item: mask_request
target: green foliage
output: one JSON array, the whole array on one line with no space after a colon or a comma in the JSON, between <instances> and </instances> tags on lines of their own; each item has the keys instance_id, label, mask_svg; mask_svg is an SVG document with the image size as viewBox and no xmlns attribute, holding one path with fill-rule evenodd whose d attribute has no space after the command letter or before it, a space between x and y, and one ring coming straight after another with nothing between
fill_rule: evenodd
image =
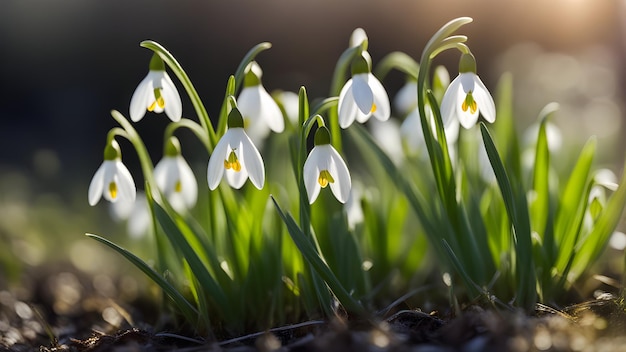
<instances>
[{"instance_id":1,"label":"green foliage","mask_svg":"<svg viewBox=\"0 0 626 352\"><path fill-rule=\"evenodd\" d=\"M120 112L111 112L120 125L109 132L109 142L116 137L128 138L140 157L157 245L157 260L153 266L103 237L88 235L118 252L151 278L170 297L172 309L204 335L216 330L221 334L232 335L304 319L345 314L363 316L424 284L433 274L445 276L454 300L471 301L478 298L531 311L537 302L554 303L599 256L617 225L626 202L626 178L621 180L618 190L605 200L591 197L594 180L592 168L596 142L592 138L583 148L571 171L561 176L552 165L553 155L546 126L557 105L549 105L540 114L536 143L532 147L533 165L524 164L513 109L512 77L504 74L496 90L497 122L490 128L483 122L470 129L461 129L459 139L448 134L450 108L443 106L445 86L439 75L430 83L432 61L443 51L456 48L464 56L471 55L465 36L454 34L472 19L458 18L443 26L426 45L419 63L404 53L395 52L382 59L374 71L381 79L394 68L417 80L416 106L422 128L412 132L410 138L424 138L423 152L392 155L367 129L357 124L344 131L338 125L338 97L352 61L365 55L368 42L346 49L339 57L330 87L331 94L310 109L305 87L298 93L298 122L288 122L284 133L270 135L262 149L268 182L260 191L247 184L237 191L222 183L214 192L202 188L200 204L187 212L176 209L153 175L153 164L139 135ZM227 130L227 115L238 103L234 96L242 87L244 70L257 55L272 45L263 42L249 51L227 83L215 130L193 85L173 55L157 43L146 41L140 45L154 51L177 76L193 103L200 123L185 118L170 124L165 133L166 142L181 127L189 128L203 142L210 156ZM332 197L329 186L310 205L304 171L314 127L326 128L328 122L330 144L346 158L351 173L352 197L345 206ZM363 218L355 220L349 209L362 210ZM285 101L280 101L282 112L286 115ZM229 158L229 163L245 159ZM439 284L444 296L447 289Z\"/></svg>"}]
</instances>

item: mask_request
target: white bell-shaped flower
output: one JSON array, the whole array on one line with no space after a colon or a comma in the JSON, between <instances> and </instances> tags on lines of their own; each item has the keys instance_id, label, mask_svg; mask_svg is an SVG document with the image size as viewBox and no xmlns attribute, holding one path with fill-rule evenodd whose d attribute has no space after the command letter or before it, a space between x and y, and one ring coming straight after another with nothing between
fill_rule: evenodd
<instances>
[{"instance_id":1,"label":"white bell-shaped flower","mask_svg":"<svg viewBox=\"0 0 626 352\"><path fill-rule=\"evenodd\" d=\"M347 167L343 159L330 143L330 136L328 130L324 127L320 127L316 132L315 141L315 145L309 154L305 162L303 169L303 175L305 187L311 204L316 200L322 188L329 186L333 194L339 202L344 203L348 200L351 188L351 178Z\"/></svg>"},{"instance_id":2,"label":"white bell-shaped flower","mask_svg":"<svg viewBox=\"0 0 626 352\"><path fill-rule=\"evenodd\" d=\"M263 160L259 152L246 133L243 128L243 119L237 108L233 108L229 115L229 128L217 144L209 160L208 166L207 177L209 187L212 191L217 187L221 179L225 177L230 186L236 189L240 189L248 178L258 190L263 188L265 179L265 172Z\"/></svg>"},{"instance_id":3,"label":"white bell-shaped flower","mask_svg":"<svg viewBox=\"0 0 626 352\"><path fill-rule=\"evenodd\" d=\"M180 144L176 138L172 137L167 142L164 156L155 167L154 172L154 177L158 187L165 196L174 209L179 212L183 212L188 209L192 208L196 204L198 192L198 185L192 170L180 153Z\"/></svg>"},{"instance_id":4,"label":"white bell-shaped flower","mask_svg":"<svg viewBox=\"0 0 626 352\"><path fill-rule=\"evenodd\" d=\"M477 123L480 112L487 122L493 123L496 118L496 112L494 100L484 84L476 74L475 61L471 54L463 54L459 66L459 75L451 82L446 91L442 100L441 107L442 118L445 125L454 119L458 119L459 123L466 129L473 127Z\"/></svg>"},{"instance_id":5,"label":"white bell-shaped flower","mask_svg":"<svg viewBox=\"0 0 626 352\"><path fill-rule=\"evenodd\" d=\"M155 53L150 63L150 70L146 77L141 81L133 94L130 104L130 116L132 121L136 122L142 119L147 111L158 113L165 111L166 115L173 121L180 121L182 114L182 106L181 99L175 85L165 70L165 64Z\"/></svg>"},{"instance_id":6,"label":"white bell-shaped flower","mask_svg":"<svg viewBox=\"0 0 626 352\"><path fill-rule=\"evenodd\" d=\"M132 176L121 160L121 154L119 146L115 140L113 140L105 149L103 162L94 175L90 184L88 191L88 201L91 206L96 205L102 197L111 202L124 201L134 202L136 195L136 188Z\"/></svg>"}]
</instances>

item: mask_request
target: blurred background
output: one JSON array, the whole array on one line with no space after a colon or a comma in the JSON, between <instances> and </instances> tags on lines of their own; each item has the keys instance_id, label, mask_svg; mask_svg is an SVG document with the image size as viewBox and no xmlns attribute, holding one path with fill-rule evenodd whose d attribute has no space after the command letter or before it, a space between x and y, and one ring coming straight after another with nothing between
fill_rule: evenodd
<instances>
[{"instance_id":1,"label":"blurred background","mask_svg":"<svg viewBox=\"0 0 626 352\"><path fill-rule=\"evenodd\" d=\"M151 52L138 46L143 39L156 40L172 52L189 75L212 117L217 115L227 80L250 47L267 40L274 46L257 58L264 71L263 81L266 88L294 91L305 85L311 98L327 96L335 63L347 45L350 34L357 26L365 29L370 39L369 50L375 63L391 51L403 51L418 60L423 47L435 31L452 18L470 15L475 21L462 29L477 60L479 74L492 93L502 72L514 73L516 113L521 127L530 125L547 102L558 101L562 107L555 119L567 141L581 146L590 135L599 136L600 162L618 172L624 156L623 130L624 100L626 93L625 47L626 2L583 0L436 0L325 0L207 1L119 0L97 1L71 0L3 0L0 6L0 200L0 266L10 256L18 256L23 266L34 266L50 258L70 257L85 270L108 270L104 264L123 260L113 253L101 261L92 256L87 263L82 258L101 246L84 238L83 232L94 232L125 241L109 217L104 203L92 209L87 202L87 189L92 176L100 164L107 131L116 124L109 111L114 108L127 115L132 92L146 73ZM169 120L163 115L149 114L136 125L157 161L161 155L163 128ZM184 153L195 168L199 180L203 180L208 157L195 140L183 141ZM404 76L395 71L383 82L392 98L403 83ZM139 184L140 174L133 150L122 145L124 159ZM457 75L458 53L444 53L438 62L447 66L452 77ZM188 98L183 93L183 116L196 118ZM193 153L194 144L201 152Z\"/></svg>"}]
</instances>

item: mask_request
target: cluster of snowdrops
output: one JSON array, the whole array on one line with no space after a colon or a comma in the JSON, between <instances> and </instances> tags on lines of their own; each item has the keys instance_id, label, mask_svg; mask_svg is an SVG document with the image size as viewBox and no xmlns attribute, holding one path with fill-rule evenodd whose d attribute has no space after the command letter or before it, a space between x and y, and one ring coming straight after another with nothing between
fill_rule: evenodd
<instances>
[{"instance_id":1,"label":"cluster of snowdrops","mask_svg":"<svg viewBox=\"0 0 626 352\"><path fill-rule=\"evenodd\" d=\"M91 181L87 198L92 206L103 198L126 210L119 213L130 221L143 219L138 231L152 230L157 260L150 265L129 251L100 236L88 234L126 257L164 290L172 309L201 332L220 328L230 335L321 315L330 316L342 311L363 316L381 302L391 303L401 293L415 294L432 269L444 275L437 288L449 293L450 303L456 305L458 297L479 298L498 306L530 309L538 302L554 302L597 259L618 222L626 197L614 174L605 170L591 170L596 139L586 143L575 165L564 176L551 166L550 156L559 137L548 120L555 111L553 104L540 113L529 163L522 156L511 107L512 91L509 76L500 81L496 101L478 76L475 59L466 43L468 37L454 33L472 20L464 17L450 21L432 36L418 62L400 51L389 54L375 66L367 50L369 43L364 29L356 29L338 60L328 97L310 104L305 87L297 93L268 92L262 84L262 71L254 57L271 46L264 42L251 49L229 79L218 119L211 120L188 76L170 52L157 43L147 40L140 45L153 51L148 74L139 84L130 101L130 121L139 122L148 112L165 114L172 121L165 131L163 158L154 167L144 144L131 123L115 109L111 114L120 125L108 133L103 162ZM195 173L182 156L181 143L173 134L181 127L189 129L206 146L209 156L206 178L209 191L200 197ZM128 139L138 154L145 183L145 196L138 197L134 179L122 161L117 136ZM394 99L394 116L404 119L399 127L392 115L390 99L381 81L394 68L406 74L407 82ZM429 72L436 55L452 48L460 53L458 76L452 80L442 65ZM199 122L182 117L181 97L165 68L170 67L190 97ZM483 121L495 123L498 105L498 120L491 132ZM136 215L140 207L146 216Z\"/></svg>"}]
</instances>

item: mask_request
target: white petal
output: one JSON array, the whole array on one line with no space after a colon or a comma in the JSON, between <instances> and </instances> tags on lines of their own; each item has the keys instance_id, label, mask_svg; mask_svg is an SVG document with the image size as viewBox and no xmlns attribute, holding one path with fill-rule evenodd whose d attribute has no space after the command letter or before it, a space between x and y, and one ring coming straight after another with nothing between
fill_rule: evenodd
<instances>
[{"instance_id":1,"label":"white petal","mask_svg":"<svg viewBox=\"0 0 626 352\"><path fill-rule=\"evenodd\" d=\"M261 97L259 91L258 86L252 86L250 87L244 87L241 92L237 100L237 105L244 119L256 120L259 119L259 113L261 109Z\"/></svg>"},{"instance_id":2,"label":"white petal","mask_svg":"<svg viewBox=\"0 0 626 352\"><path fill-rule=\"evenodd\" d=\"M467 111L463 111L462 106L465 100L465 93L461 93L457 96L456 107L456 111L457 117L460 123L465 129L469 129L476 125L476 122L478 121L479 111L480 110L476 110L473 114L468 107Z\"/></svg>"},{"instance_id":3,"label":"white petal","mask_svg":"<svg viewBox=\"0 0 626 352\"><path fill-rule=\"evenodd\" d=\"M403 142L408 148L410 152L415 152L426 145L423 136L423 132L421 126L421 121L417 107L410 113L408 115L401 125L400 132Z\"/></svg>"},{"instance_id":4,"label":"white petal","mask_svg":"<svg viewBox=\"0 0 626 352\"><path fill-rule=\"evenodd\" d=\"M441 111L442 119L444 126L447 126L453 119L457 119L456 115L456 105L458 98L462 91L460 76L457 76L451 83L446 90L443 97L441 105Z\"/></svg>"},{"instance_id":5,"label":"white petal","mask_svg":"<svg viewBox=\"0 0 626 352\"><path fill-rule=\"evenodd\" d=\"M305 162L303 169L303 175L305 187L307 192L310 204L311 204L315 201L319 194L321 189L321 185L319 184L318 179L320 171L320 159L322 158L321 153L319 146L315 146L311 151L308 156Z\"/></svg>"},{"instance_id":6,"label":"white petal","mask_svg":"<svg viewBox=\"0 0 626 352\"><path fill-rule=\"evenodd\" d=\"M473 96L477 104L479 110L485 120L491 123L495 122L496 116L496 110L494 101L491 95L483 83L478 76L474 77L475 86L475 90Z\"/></svg>"},{"instance_id":7,"label":"white petal","mask_svg":"<svg viewBox=\"0 0 626 352\"><path fill-rule=\"evenodd\" d=\"M157 163L154 169L153 174L158 187L161 191L167 195L173 192L175 184L179 178L178 171L175 164L175 158L166 156Z\"/></svg>"},{"instance_id":8,"label":"white petal","mask_svg":"<svg viewBox=\"0 0 626 352\"><path fill-rule=\"evenodd\" d=\"M180 177L181 187L181 195L187 208L191 208L197 203L198 187L197 182L193 172L191 168L181 155L176 158Z\"/></svg>"},{"instance_id":9,"label":"white petal","mask_svg":"<svg viewBox=\"0 0 626 352\"><path fill-rule=\"evenodd\" d=\"M245 183L249 176L247 170L243 164L240 171L235 171L231 169L225 170L225 176L229 185L235 189L240 189Z\"/></svg>"},{"instance_id":10,"label":"white petal","mask_svg":"<svg viewBox=\"0 0 626 352\"><path fill-rule=\"evenodd\" d=\"M148 100L153 94L152 89L152 78L153 76L149 73L139 84L135 90L132 96L129 109L131 120L134 122L141 120L144 116L146 112L146 108L148 104Z\"/></svg>"},{"instance_id":11,"label":"white petal","mask_svg":"<svg viewBox=\"0 0 626 352\"><path fill-rule=\"evenodd\" d=\"M356 121L362 124L368 121L369 119L372 115L371 113L365 114L363 114L357 107L355 116Z\"/></svg>"},{"instance_id":12,"label":"white petal","mask_svg":"<svg viewBox=\"0 0 626 352\"><path fill-rule=\"evenodd\" d=\"M166 114L171 120L175 122L180 120L182 115L182 104L181 99L177 90L174 84L168 74L164 72L161 82L162 82L162 93L165 104L164 108Z\"/></svg>"},{"instance_id":13,"label":"white petal","mask_svg":"<svg viewBox=\"0 0 626 352\"><path fill-rule=\"evenodd\" d=\"M284 120L283 115L280 109L275 101L265 89L262 85L258 85L259 94L260 100L260 105L259 118L266 122L269 126L271 130L277 133L280 133L284 131Z\"/></svg>"},{"instance_id":14,"label":"white petal","mask_svg":"<svg viewBox=\"0 0 626 352\"><path fill-rule=\"evenodd\" d=\"M116 167L116 172L118 179L118 198L126 201L130 201L134 202L136 198L136 187L133 179L129 171L126 167L122 162L118 160L115 165Z\"/></svg>"},{"instance_id":15,"label":"white petal","mask_svg":"<svg viewBox=\"0 0 626 352\"><path fill-rule=\"evenodd\" d=\"M382 84L374 75L370 73L368 81L370 87L373 94L374 103L376 108L372 114L377 120L384 121L388 120L391 114L390 103L388 95L385 89Z\"/></svg>"},{"instance_id":16,"label":"white petal","mask_svg":"<svg viewBox=\"0 0 626 352\"><path fill-rule=\"evenodd\" d=\"M143 194L140 196L138 196L134 205L131 215L128 219L127 228L130 237L135 238L140 238L144 236L150 232L151 220L151 216L145 196Z\"/></svg>"},{"instance_id":17,"label":"white petal","mask_svg":"<svg viewBox=\"0 0 626 352\"><path fill-rule=\"evenodd\" d=\"M399 111L396 113L402 117L409 113L417 107L417 82L412 80L406 83L396 94L394 101L394 108Z\"/></svg>"},{"instance_id":18,"label":"white petal","mask_svg":"<svg viewBox=\"0 0 626 352\"><path fill-rule=\"evenodd\" d=\"M337 200L342 203L346 202L349 196L351 187L351 178L347 167L343 159L333 147L329 144L320 146L328 149L327 153L331 161L329 170L335 181L334 183L330 183L330 187Z\"/></svg>"},{"instance_id":19,"label":"white petal","mask_svg":"<svg viewBox=\"0 0 626 352\"><path fill-rule=\"evenodd\" d=\"M232 150L237 157L240 163L241 167L240 171L235 171L232 169L225 169L225 176L229 185L233 188L240 189L245 183L248 178L248 173L245 162L243 158L241 136L239 132L243 130L240 128L234 128L229 130L232 135L232 140L230 144L231 149L228 150L228 156Z\"/></svg>"},{"instance_id":20,"label":"white petal","mask_svg":"<svg viewBox=\"0 0 626 352\"><path fill-rule=\"evenodd\" d=\"M371 88L369 84L369 74L357 74L353 76L352 90L352 94L355 102L360 111L364 114L369 114L372 110L374 102L374 96Z\"/></svg>"},{"instance_id":21,"label":"white petal","mask_svg":"<svg viewBox=\"0 0 626 352\"><path fill-rule=\"evenodd\" d=\"M248 175L251 181L258 189L263 189L265 177L265 172L263 160L259 152L252 142L245 133L243 129L241 129L236 133L240 133L241 145L241 160L242 164L245 163L245 167L248 173Z\"/></svg>"},{"instance_id":22,"label":"white petal","mask_svg":"<svg viewBox=\"0 0 626 352\"><path fill-rule=\"evenodd\" d=\"M352 33L350 38L349 45L351 47L355 47L361 45L362 42L368 39L367 35L364 29L360 28L356 28Z\"/></svg>"},{"instance_id":23,"label":"white petal","mask_svg":"<svg viewBox=\"0 0 626 352\"><path fill-rule=\"evenodd\" d=\"M341 128L346 128L350 126L354 121L357 114L358 109L354 100L352 93L352 78L346 82L339 95L338 108L338 117L339 123Z\"/></svg>"},{"instance_id":24,"label":"white petal","mask_svg":"<svg viewBox=\"0 0 626 352\"><path fill-rule=\"evenodd\" d=\"M103 193L104 185L105 162L99 166L99 167L94 175L90 184L88 192L88 196L89 204L93 206L98 203Z\"/></svg>"},{"instance_id":25,"label":"white petal","mask_svg":"<svg viewBox=\"0 0 626 352\"><path fill-rule=\"evenodd\" d=\"M224 161L227 157L227 154L230 150L231 130L228 130L222 137L217 144L212 153L209 160L207 171L207 179L210 190L214 190L218 185L223 175L224 171Z\"/></svg>"}]
</instances>

